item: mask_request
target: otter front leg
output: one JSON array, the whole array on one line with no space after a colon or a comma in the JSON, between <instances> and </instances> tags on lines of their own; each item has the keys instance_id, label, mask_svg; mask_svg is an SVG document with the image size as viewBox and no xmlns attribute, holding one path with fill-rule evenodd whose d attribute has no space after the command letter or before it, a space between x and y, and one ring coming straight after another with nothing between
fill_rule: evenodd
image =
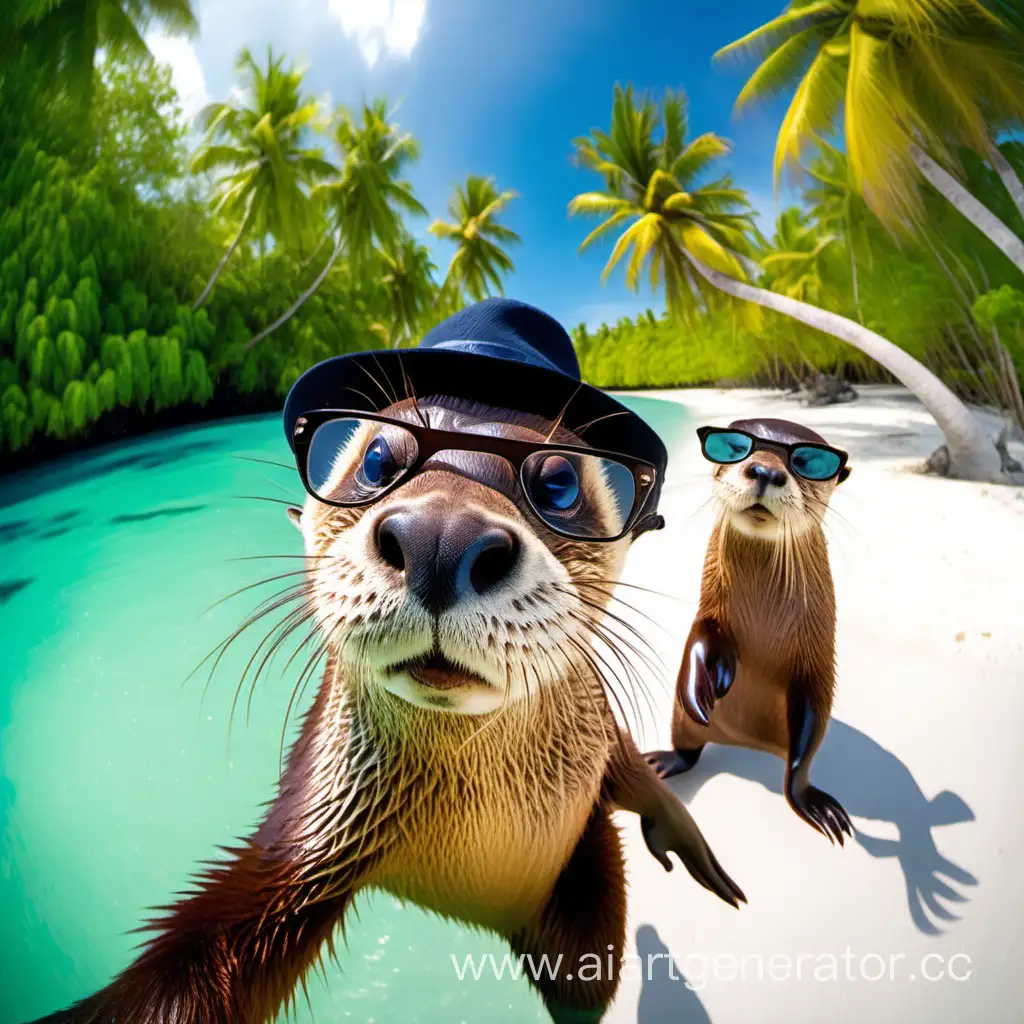
<instances>
[{"instance_id":1,"label":"otter front leg","mask_svg":"<svg viewBox=\"0 0 1024 1024\"><path fill-rule=\"evenodd\" d=\"M208 868L198 889L153 925L159 932L137 959L105 989L63 1011L44 1018L45 1024L262 1024L273 1019L329 937L353 895L355 876L348 875L348 884L332 885L329 897L313 902L313 893L299 883L302 867L282 849L262 849L251 840L231 861Z\"/></svg>"},{"instance_id":2,"label":"otter front leg","mask_svg":"<svg viewBox=\"0 0 1024 1024\"><path fill-rule=\"evenodd\" d=\"M650 752L646 758L661 778L668 778L691 769L697 762L703 749L703 743L694 746L691 738L693 731L691 722L702 728L708 727L715 701L725 696L735 679L737 660L736 646L714 617L702 616L695 620L688 635L677 680L677 703L673 710L672 750Z\"/></svg>"},{"instance_id":3,"label":"otter front leg","mask_svg":"<svg viewBox=\"0 0 1024 1024\"><path fill-rule=\"evenodd\" d=\"M742 891L731 879L718 862L688 810L657 775L628 735L620 735L618 744L614 749L604 780L606 793L616 806L640 815L643 835L649 850L668 872L673 869L668 852L674 852L695 880L734 907L747 900Z\"/></svg>"},{"instance_id":4,"label":"otter front leg","mask_svg":"<svg viewBox=\"0 0 1024 1024\"><path fill-rule=\"evenodd\" d=\"M541 996L555 1024L598 1024L615 995L625 942L626 922L625 878L621 843L607 806L599 803L594 809L587 826L554 887L549 900L537 918L509 939L514 953L522 955L526 975Z\"/></svg>"},{"instance_id":5,"label":"otter front leg","mask_svg":"<svg viewBox=\"0 0 1024 1024\"><path fill-rule=\"evenodd\" d=\"M788 748L785 790L787 800L798 816L834 842L844 843L844 833L852 836L852 825L846 812L833 797L811 785L809 775L812 760L824 737L829 717L815 706L810 697L811 687L798 679L791 684L787 700Z\"/></svg>"}]
</instances>

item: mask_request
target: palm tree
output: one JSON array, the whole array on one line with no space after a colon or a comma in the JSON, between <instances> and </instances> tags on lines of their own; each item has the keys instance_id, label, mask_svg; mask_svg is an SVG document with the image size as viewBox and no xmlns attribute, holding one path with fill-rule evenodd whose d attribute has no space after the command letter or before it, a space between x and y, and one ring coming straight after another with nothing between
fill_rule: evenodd
<instances>
[{"instance_id":1,"label":"palm tree","mask_svg":"<svg viewBox=\"0 0 1024 1024\"><path fill-rule=\"evenodd\" d=\"M672 303L667 270L672 270L677 303L684 288L692 292L701 287L693 275L727 295L782 314L849 343L880 363L921 400L944 433L950 456L950 473L972 479L1003 479L1000 461L991 440L964 404L935 374L894 344L866 327L838 314L747 282L735 272L740 262L734 253L753 250L743 231L752 222L750 213L732 213L727 221L673 217L678 208L690 209L694 193L680 191L662 200L661 213L646 206L646 197L658 195L665 173L653 158L639 163L636 156L658 151L655 135L663 125L647 99L636 105L629 90L616 89L611 133L593 132L595 158L587 163L604 176L606 191L585 194L570 202L570 213L584 210L606 213L607 219L590 238L632 221L618 238L609 263L620 258L630 245L634 247L629 269L637 280L645 262L653 268L666 268L666 299ZM746 207L742 191L726 187L730 209ZM664 125L666 136L677 131L674 122ZM686 151L681 142L674 142L670 150Z\"/></svg>"},{"instance_id":2,"label":"palm tree","mask_svg":"<svg viewBox=\"0 0 1024 1024\"><path fill-rule=\"evenodd\" d=\"M839 237L849 257L853 300L858 319L862 321L858 265L858 257L862 253L870 260L869 211L851 182L846 156L824 141L817 158L806 170L813 182L804 192L810 218L819 224L823 230Z\"/></svg>"},{"instance_id":3,"label":"palm tree","mask_svg":"<svg viewBox=\"0 0 1024 1024\"><path fill-rule=\"evenodd\" d=\"M455 193L447 207L452 222L434 221L429 227L429 232L436 237L454 242L457 248L450 262L442 289L442 298L446 307L453 307L468 298L478 302L492 293L503 294L502 275L514 271L514 264L502 246L521 242L520 236L497 220L498 216L517 194L513 191L498 192L494 179L468 175L464 185L455 185Z\"/></svg>"},{"instance_id":4,"label":"palm tree","mask_svg":"<svg viewBox=\"0 0 1024 1024\"><path fill-rule=\"evenodd\" d=\"M57 68L66 85L69 95L77 98L84 111L90 106L93 88L93 70L98 49L123 50L135 55L150 54L143 37L146 30L155 24L170 33L192 36L198 28L191 0L47 0L41 3L21 0L8 7L11 0L5 0L5 12L16 46L19 41L45 49L48 57L55 57Z\"/></svg>"},{"instance_id":5,"label":"palm tree","mask_svg":"<svg viewBox=\"0 0 1024 1024\"><path fill-rule=\"evenodd\" d=\"M905 231L921 222L920 178L927 180L1024 272L1024 241L964 187L949 169L958 170L956 151L965 146L993 164L1024 211L1024 188L994 141L996 132L1024 124L1024 64L1018 27L1000 18L982 0L793 0L782 14L717 53L762 58L738 97L737 110L792 90L793 98L778 135L775 154L776 177L788 165L799 162L803 149L836 129L843 111L843 132L854 182L872 210L892 229Z\"/></svg>"},{"instance_id":6,"label":"palm tree","mask_svg":"<svg viewBox=\"0 0 1024 1024\"><path fill-rule=\"evenodd\" d=\"M356 274L366 266L378 247L399 249L404 233L403 213L423 215L427 212L415 197L411 185L399 176L419 157L418 144L414 138L389 121L386 100L380 99L363 105L361 124L344 106L337 109L334 136L341 169L330 179L314 186L311 196L318 209L325 211L329 225L328 234L333 240L332 252L315 279L282 316L247 342L245 348L249 349L286 322L317 291L342 253L346 253L350 269Z\"/></svg>"},{"instance_id":7,"label":"palm tree","mask_svg":"<svg viewBox=\"0 0 1024 1024\"><path fill-rule=\"evenodd\" d=\"M576 165L602 175L605 189L576 196L569 204L569 213L607 217L581 242L581 251L603 238L610 230L629 223L618 239L602 275L604 281L622 258L633 249L626 270L627 286L637 291L644 266L648 262L652 290L664 280L668 312L685 320L702 307L715 300L715 292L693 273L682 251L688 249L723 272L739 279L746 278L742 257L752 258L753 214L742 191L735 188L727 175L700 186L699 179L730 150L727 142L711 132L687 141L687 100L683 93L667 91L661 108L645 95L635 100L631 87L615 86L610 133L597 130L574 141Z\"/></svg>"},{"instance_id":8,"label":"palm tree","mask_svg":"<svg viewBox=\"0 0 1024 1024\"><path fill-rule=\"evenodd\" d=\"M409 235L405 235L392 252L380 249L379 254L383 273L378 282L384 289L391 314L391 325L385 328L388 340L396 347L413 338L431 306L436 301L438 292L433 276L436 269L426 248Z\"/></svg>"},{"instance_id":9,"label":"palm tree","mask_svg":"<svg viewBox=\"0 0 1024 1024\"><path fill-rule=\"evenodd\" d=\"M375 246L396 247L403 235L403 213L425 215L426 211L413 194L412 186L400 176L420 157L418 144L411 134L402 132L397 125L390 122L386 99L379 98L368 104L363 103L361 124L344 106L338 109L334 137L341 160L341 173L332 180L322 183L314 189L314 197L332 212L334 222L344 232L350 265L357 268L372 255Z\"/></svg>"},{"instance_id":10,"label":"palm tree","mask_svg":"<svg viewBox=\"0 0 1024 1024\"><path fill-rule=\"evenodd\" d=\"M285 65L283 56L275 59L269 47L265 69L259 68L248 48L241 51L235 68L248 79L248 100L209 104L198 116L207 136L189 163L193 173L224 171L215 187L215 211L237 221L239 226L224 255L192 307L196 310L204 303L219 276L245 234L254 233L260 240L269 235L282 245L299 246L308 241L315 222L307 190L315 181L335 171L319 149L305 146L303 142L320 117L320 104L302 94L303 71Z\"/></svg>"},{"instance_id":11,"label":"palm tree","mask_svg":"<svg viewBox=\"0 0 1024 1024\"><path fill-rule=\"evenodd\" d=\"M761 258L760 263L765 272L761 282L765 287L808 303L826 307L835 307L842 299L838 285L839 277L836 273L836 258L839 253L841 242L838 236L822 229L820 225L810 220L802 210L792 207L782 212L777 220L776 231L767 254Z\"/></svg>"}]
</instances>

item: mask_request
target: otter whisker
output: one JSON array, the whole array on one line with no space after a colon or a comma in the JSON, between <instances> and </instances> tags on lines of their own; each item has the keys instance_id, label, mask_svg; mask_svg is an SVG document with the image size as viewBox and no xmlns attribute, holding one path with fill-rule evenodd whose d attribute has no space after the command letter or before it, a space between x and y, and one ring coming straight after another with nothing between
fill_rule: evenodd
<instances>
[{"instance_id":1,"label":"otter whisker","mask_svg":"<svg viewBox=\"0 0 1024 1024\"><path fill-rule=\"evenodd\" d=\"M235 597L254 589L272 582L276 582L288 578L298 576L305 576L308 570L304 569L291 571L263 579L244 586L236 590L215 602L206 608L202 614L206 614Z\"/></svg>"},{"instance_id":2,"label":"otter whisker","mask_svg":"<svg viewBox=\"0 0 1024 1024\"><path fill-rule=\"evenodd\" d=\"M285 499L266 496L254 495L231 495L232 500L250 500L261 501L269 503L274 503L292 507L296 505L296 499Z\"/></svg>"},{"instance_id":3,"label":"otter whisker","mask_svg":"<svg viewBox=\"0 0 1024 1024\"><path fill-rule=\"evenodd\" d=\"M640 715L639 707L635 701L633 687L635 680L627 663L619 654L618 649L601 634L593 622L587 619L578 620L590 634L611 650L626 673L627 679L623 687L632 711L639 721ZM591 645L590 649L594 657L598 659L609 671L616 682L622 683L612 666L600 651L595 646Z\"/></svg>"},{"instance_id":4,"label":"otter whisker","mask_svg":"<svg viewBox=\"0 0 1024 1024\"><path fill-rule=\"evenodd\" d=\"M583 386L582 382L574 391L554 420L550 429L544 439L545 443L550 442L555 433L560 427L563 421L565 415L570 405L579 393Z\"/></svg>"},{"instance_id":5,"label":"otter whisker","mask_svg":"<svg viewBox=\"0 0 1024 1024\"><path fill-rule=\"evenodd\" d=\"M614 701L619 713L619 723L625 730L627 735L632 735L632 727L630 719L615 688L611 686L600 667L594 659L590 649L569 634L565 634L565 638L584 660L593 674L593 678L598 684L607 702L609 698Z\"/></svg>"},{"instance_id":6,"label":"otter whisker","mask_svg":"<svg viewBox=\"0 0 1024 1024\"><path fill-rule=\"evenodd\" d=\"M372 383L378 388L384 397L385 401L384 405L398 404L398 396L392 392L390 393L371 371L362 363L358 363L358 369L367 376ZM371 407L375 409L379 408L376 402L371 401L368 397L364 395L371 404ZM387 375L382 371L385 381L388 383ZM378 362L378 368L380 368L379 360Z\"/></svg>"},{"instance_id":7,"label":"otter whisker","mask_svg":"<svg viewBox=\"0 0 1024 1024\"><path fill-rule=\"evenodd\" d=\"M270 466L294 472L295 468L294 463L281 463L276 461L253 456L234 454L230 457L240 461L246 461Z\"/></svg>"},{"instance_id":8,"label":"otter whisker","mask_svg":"<svg viewBox=\"0 0 1024 1024\"><path fill-rule=\"evenodd\" d=\"M582 437L586 430L600 422L612 418L631 415L628 410L623 410L600 416L580 426L574 426L573 431L577 436Z\"/></svg>"},{"instance_id":9,"label":"otter whisker","mask_svg":"<svg viewBox=\"0 0 1024 1024\"><path fill-rule=\"evenodd\" d=\"M404 364L399 354L398 360L403 379L403 385L407 399L411 399L413 404L413 408L422 426L429 428L429 423L420 406L415 390L409 377L405 370Z\"/></svg>"},{"instance_id":10,"label":"otter whisker","mask_svg":"<svg viewBox=\"0 0 1024 1024\"><path fill-rule=\"evenodd\" d=\"M308 605L304 608L295 610L303 612L295 618L293 622L280 630L278 635L265 654L253 677L249 692L246 709L246 724L248 728L250 721L251 707L256 685L265 668L276 652L286 640L313 617L313 610Z\"/></svg>"},{"instance_id":11,"label":"otter whisker","mask_svg":"<svg viewBox=\"0 0 1024 1024\"><path fill-rule=\"evenodd\" d=\"M240 626L233 630L229 637L214 647L196 666L183 681L182 686L186 685L199 670L212 658L216 657L204 687L203 696L204 700L211 680L224 654L228 648L243 632L260 619L280 606L264 608L260 605ZM272 600L276 596L292 593L291 597L286 597L283 603L293 600L304 592L305 583L296 587L281 591L266 600Z\"/></svg>"},{"instance_id":12,"label":"otter whisker","mask_svg":"<svg viewBox=\"0 0 1024 1024\"><path fill-rule=\"evenodd\" d=\"M643 676L624 654L617 644L625 645L653 676L661 679L665 670L660 658L654 655L661 667L652 663L646 653L615 633L609 628L591 623L591 630L612 652L627 674L630 684L630 693L637 689L645 700L649 714L653 718L656 714L649 689ZM634 708L639 716L639 707Z\"/></svg>"},{"instance_id":13,"label":"otter whisker","mask_svg":"<svg viewBox=\"0 0 1024 1024\"><path fill-rule=\"evenodd\" d=\"M624 628L657 659L662 668L668 669L661 660L652 644L628 621L605 607L597 603L577 595L577 599L585 606L598 612L600 616L607 617ZM653 624L658 625L655 620L627 604L626 607L647 619Z\"/></svg>"},{"instance_id":14,"label":"otter whisker","mask_svg":"<svg viewBox=\"0 0 1024 1024\"><path fill-rule=\"evenodd\" d=\"M252 667L264 646L277 634L279 630L287 628L292 622L295 617L305 616L306 609L304 606L291 611L282 622L276 623L260 642L256 649L250 657L243 671L236 688L229 715L228 726L229 739L233 721L241 691ZM248 709L251 703L251 697L252 691L259 677L258 671L252 681L250 688L250 697L247 703L247 717L246 722L248 726Z\"/></svg>"},{"instance_id":15,"label":"otter whisker","mask_svg":"<svg viewBox=\"0 0 1024 1024\"><path fill-rule=\"evenodd\" d=\"M670 629L646 612L627 601L620 596L590 581L576 581L576 585L585 587L597 592L601 596L620 605L628 611L642 618L653 626L659 629L668 635L674 636L674 631Z\"/></svg>"}]
</instances>

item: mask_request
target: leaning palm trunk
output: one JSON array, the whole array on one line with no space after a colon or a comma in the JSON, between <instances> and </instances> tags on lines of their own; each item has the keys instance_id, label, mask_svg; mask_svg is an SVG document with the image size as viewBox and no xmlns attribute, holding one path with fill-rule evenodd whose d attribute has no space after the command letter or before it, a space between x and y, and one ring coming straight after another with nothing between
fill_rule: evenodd
<instances>
[{"instance_id":1,"label":"leaning palm trunk","mask_svg":"<svg viewBox=\"0 0 1024 1024\"><path fill-rule=\"evenodd\" d=\"M950 475L965 479L992 481L1004 480L999 457L992 441L964 403L932 372L896 345L860 324L839 315L791 298L737 280L706 265L686 251L685 256L693 266L711 285L725 293L790 317L851 344L878 362L911 391L922 403L935 420L944 435L950 456Z\"/></svg>"},{"instance_id":2,"label":"leaning palm trunk","mask_svg":"<svg viewBox=\"0 0 1024 1024\"><path fill-rule=\"evenodd\" d=\"M999 175L1007 191L1013 200L1023 219L1024 217L1024 184L1013 167L1000 150L994 141L990 148L989 159L993 167Z\"/></svg>"},{"instance_id":3,"label":"leaning palm trunk","mask_svg":"<svg viewBox=\"0 0 1024 1024\"><path fill-rule=\"evenodd\" d=\"M250 207L243 219L239 229L206 285L192 307L193 311L197 310L202 306L217 280L248 228L253 211Z\"/></svg>"},{"instance_id":4,"label":"leaning palm trunk","mask_svg":"<svg viewBox=\"0 0 1024 1024\"><path fill-rule=\"evenodd\" d=\"M343 246L340 238L336 241L334 249L323 268L306 291L302 293L289 309L270 325L250 339L243 347L246 352L289 320L298 310L317 290L323 282L342 252Z\"/></svg>"},{"instance_id":5,"label":"leaning palm trunk","mask_svg":"<svg viewBox=\"0 0 1024 1024\"><path fill-rule=\"evenodd\" d=\"M922 176L964 216L984 234L1024 273L1024 242L956 179L920 148L915 146L912 150L912 157Z\"/></svg>"}]
</instances>

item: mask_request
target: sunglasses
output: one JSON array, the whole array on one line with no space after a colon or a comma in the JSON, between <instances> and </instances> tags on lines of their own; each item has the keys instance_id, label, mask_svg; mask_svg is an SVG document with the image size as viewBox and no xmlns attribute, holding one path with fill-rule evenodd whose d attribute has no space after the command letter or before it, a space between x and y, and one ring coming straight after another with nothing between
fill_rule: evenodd
<instances>
[{"instance_id":1,"label":"sunglasses","mask_svg":"<svg viewBox=\"0 0 1024 1024\"><path fill-rule=\"evenodd\" d=\"M657 472L652 464L622 454L569 445L528 441L439 429L361 411L321 410L308 412L296 420L292 444L300 476L307 491L320 502L339 507L358 507L372 504L414 477L433 456L443 451L478 452L497 456L509 463L516 475L523 498L532 513L556 534L579 540L607 542L663 525L662 517L655 515ZM652 508L640 518L648 503Z\"/></svg>"},{"instance_id":2,"label":"sunglasses","mask_svg":"<svg viewBox=\"0 0 1024 1024\"><path fill-rule=\"evenodd\" d=\"M790 471L795 475L810 481L827 481L839 476L845 467L848 457L847 452L822 444L809 442L791 443L765 440L742 430L704 426L697 430L705 458L716 464L729 464L741 462L756 450L768 450L785 453Z\"/></svg>"}]
</instances>

